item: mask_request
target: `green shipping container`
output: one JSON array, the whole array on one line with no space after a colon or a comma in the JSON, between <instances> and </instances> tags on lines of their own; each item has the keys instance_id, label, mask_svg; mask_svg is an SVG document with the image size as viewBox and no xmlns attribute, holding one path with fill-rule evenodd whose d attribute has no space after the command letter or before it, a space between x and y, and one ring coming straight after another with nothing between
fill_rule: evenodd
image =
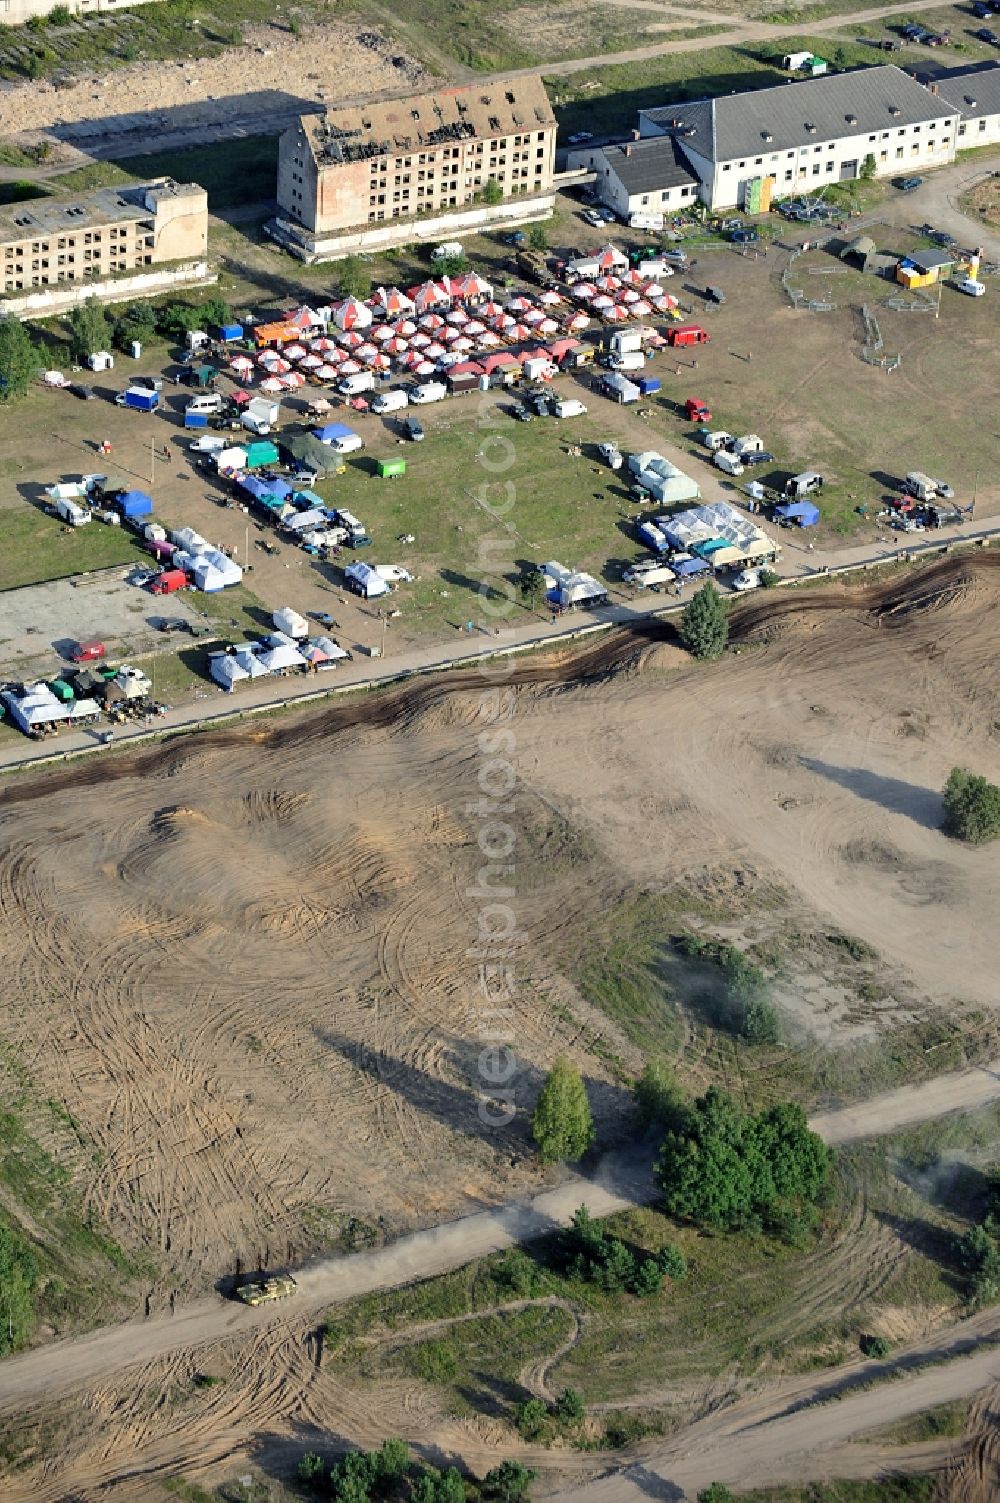
<instances>
[{"instance_id":1,"label":"green shipping container","mask_svg":"<svg viewBox=\"0 0 1000 1503\"><path fill-rule=\"evenodd\" d=\"M402 459L391 459L389 460L377 460L377 475L381 478L395 478L406 474L406 462Z\"/></svg>"},{"instance_id":2,"label":"green shipping container","mask_svg":"<svg viewBox=\"0 0 1000 1503\"><path fill-rule=\"evenodd\" d=\"M246 449L246 463L248 470L278 463L278 451L275 445L269 441L251 442Z\"/></svg>"}]
</instances>

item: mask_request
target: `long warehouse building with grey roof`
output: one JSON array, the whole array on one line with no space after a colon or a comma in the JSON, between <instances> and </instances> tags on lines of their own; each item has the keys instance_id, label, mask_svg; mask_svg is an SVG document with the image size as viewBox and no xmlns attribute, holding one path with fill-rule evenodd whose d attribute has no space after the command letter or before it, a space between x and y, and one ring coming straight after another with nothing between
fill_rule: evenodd
<instances>
[{"instance_id":1,"label":"long warehouse building with grey roof","mask_svg":"<svg viewBox=\"0 0 1000 1503\"><path fill-rule=\"evenodd\" d=\"M773 198L815 192L831 183L855 179L866 173L876 176L909 176L954 160L961 110L950 98L925 86L894 65L880 65L707 99L641 110L635 144L641 152L647 141L669 137L699 184L697 197L715 211L739 207L755 213L765 210ZM664 155L664 188L673 186L672 160ZM601 184L602 171L595 150L586 154ZM583 153L570 153L570 165L585 165ZM620 148L604 148L605 155L629 148L626 142ZM657 188L650 181L644 190L654 196Z\"/></svg>"}]
</instances>

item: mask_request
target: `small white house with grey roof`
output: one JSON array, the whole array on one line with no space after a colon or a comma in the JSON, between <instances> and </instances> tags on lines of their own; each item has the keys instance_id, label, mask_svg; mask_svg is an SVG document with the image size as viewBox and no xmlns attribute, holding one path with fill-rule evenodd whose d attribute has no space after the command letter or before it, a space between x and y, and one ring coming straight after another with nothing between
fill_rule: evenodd
<instances>
[{"instance_id":1,"label":"small white house with grey roof","mask_svg":"<svg viewBox=\"0 0 1000 1503\"><path fill-rule=\"evenodd\" d=\"M657 135L644 140L637 139L599 148L582 148L568 153L569 168L586 168L595 172L595 195L622 219L627 221L635 214L674 214L693 203L698 198L700 181L672 136Z\"/></svg>"},{"instance_id":2,"label":"small white house with grey roof","mask_svg":"<svg viewBox=\"0 0 1000 1503\"><path fill-rule=\"evenodd\" d=\"M867 158L873 157L877 176L908 176L954 160L960 111L943 93L936 95L894 65L883 65L710 99L640 111L639 128L642 140L669 134L700 181L700 198L713 209L766 207L771 198L815 192L828 183L859 178Z\"/></svg>"},{"instance_id":3,"label":"small white house with grey roof","mask_svg":"<svg viewBox=\"0 0 1000 1503\"><path fill-rule=\"evenodd\" d=\"M958 111L957 148L964 150L1000 142L1000 64L995 63L964 69L954 69L941 73L929 87L931 91Z\"/></svg>"}]
</instances>

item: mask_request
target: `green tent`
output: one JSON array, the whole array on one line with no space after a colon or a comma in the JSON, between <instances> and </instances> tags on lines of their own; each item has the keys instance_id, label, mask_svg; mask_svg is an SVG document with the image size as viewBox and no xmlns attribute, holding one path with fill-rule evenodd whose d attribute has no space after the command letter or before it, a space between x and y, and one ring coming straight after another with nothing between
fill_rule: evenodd
<instances>
[{"instance_id":1,"label":"green tent","mask_svg":"<svg viewBox=\"0 0 1000 1503\"><path fill-rule=\"evenodd\" d=\"M406 460L393 458L386 460L380 459L376 461L376 473L381 478L396 478L406 474Z\"/></svg>"}]
</instances>

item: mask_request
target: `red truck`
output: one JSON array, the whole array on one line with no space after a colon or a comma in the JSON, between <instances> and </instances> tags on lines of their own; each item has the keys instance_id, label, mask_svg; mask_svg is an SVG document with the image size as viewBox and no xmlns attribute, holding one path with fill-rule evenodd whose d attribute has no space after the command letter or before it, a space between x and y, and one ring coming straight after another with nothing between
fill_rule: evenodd
<instances>
[{"instance_id":1,"label":"red truck","mask_svg":"<svg viewBox=\"0 0 1000 1503\"><path fill-rule=\"evenodd\" d=\"M693 325L680 325L666 330L668 342L671 347L687 347L709 343L709 335L701 326Z\"/></svg>"},{"instance_id":2,"label":"red truck","mask_svg":"<svg viewBox=\"0 0 1000 1503\"><path fill-rule=\"evenodd\" d=\"M711 410L702 400L695 397L689 397L685 403L685 412L689 421L700 424L710 422L712 418Z\"/></svg>"},{"instance_id":3,"label":"red truck","mask_svg":"<svg viewBox=\"0 0 1000 1503\"><path fill-rule=\"evenodd\" d=\"M160 596L170 594L186 587L188 583L188 579L185 570L178 568L164 570L151 581L149 587L151 593Z\"/></svg>"}]
</instances>

